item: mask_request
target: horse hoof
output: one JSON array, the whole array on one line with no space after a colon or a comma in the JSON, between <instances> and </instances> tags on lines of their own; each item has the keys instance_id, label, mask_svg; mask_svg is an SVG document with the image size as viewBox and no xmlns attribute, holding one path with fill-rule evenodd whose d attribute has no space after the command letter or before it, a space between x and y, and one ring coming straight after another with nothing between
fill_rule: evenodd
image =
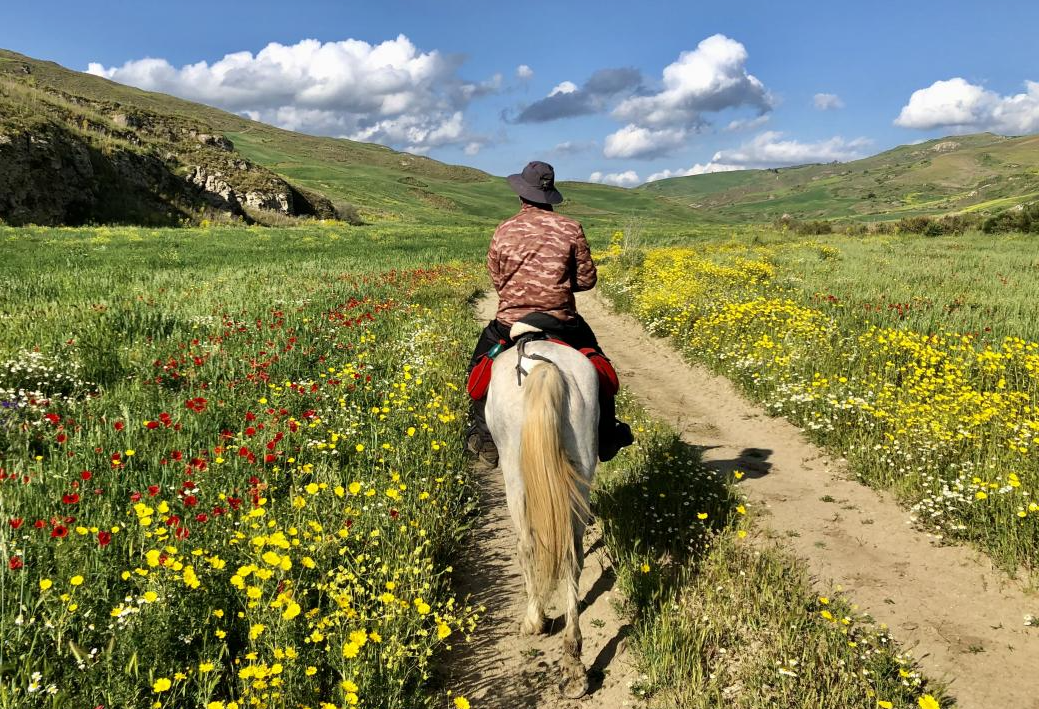
<instances>
[{"instance_id":1,"label":"horse hoof","mask_svg":"<svg viewBox=\"0 0 1039 709\"><path fill-rule=\"evenodd\" d=\"M538 620L531 620L528 616L520 624L520 635L541 635L545 633L546 623L546 619L542 618Z\"/></svg>"},{"instance_id":2,"label":"horse hoof","mask_svg":"<svg viewBox=\"0 0 1039 709\"><path fill-rule=\"evenodd\" d=\"M560 686L560 692L562 696L568 699L578 699L584 696L589 690L589 682L586 673L582 667L575 668L565 668L564 674L564 678Z\"/></svg>"}]
</instances>

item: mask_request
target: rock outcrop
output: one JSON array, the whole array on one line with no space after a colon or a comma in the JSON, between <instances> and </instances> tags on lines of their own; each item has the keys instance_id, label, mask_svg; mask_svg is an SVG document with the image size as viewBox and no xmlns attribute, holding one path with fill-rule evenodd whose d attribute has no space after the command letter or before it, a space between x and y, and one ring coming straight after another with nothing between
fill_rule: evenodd
<instances>
[{"instance_id":1,"label":"rock outcrop","mask_svg":"<svg viewBox=\"0 0 1039 709\"><path fill-rule=\"evenodd\" d=\"M280 176L240 155L230 139L188 119L51 91L21 89L35 93L35 109L28 119L18 115L6 116L0 91L0 221L8 224L73 225L88 223L128 223L163 225L190 223L219 215L250 221L267 213L289 216L336 217L335 211L328 199L295 188Z\"/></svg>"}]
</instances>

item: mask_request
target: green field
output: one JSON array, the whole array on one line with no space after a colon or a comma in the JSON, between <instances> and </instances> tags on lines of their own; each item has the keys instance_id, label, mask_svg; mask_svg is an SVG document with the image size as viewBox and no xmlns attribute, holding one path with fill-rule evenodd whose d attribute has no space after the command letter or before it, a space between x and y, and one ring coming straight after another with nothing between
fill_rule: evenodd
<instances>
[{"instance_id":1,"label":"green field","mask_svg":"<svg viewBox=\"0 0 1039 709\"><path fill-rule=\"evenodd\" d=\"M894 490L921 526L941 538L973 541L1009 571L1034 574L1039 556L1039 471L1035 456L1039 403L1039 251L1035 235L967 235L955 238L837 237L816 241L778 233L750 232L746 238L701 238L686 245L624 249L618 233L599 283L619 307L634 312L652 332L669 336L684 354L728 376L772 413L790 418L818 441L848 458L862 481Z\"/></svg>"},{"instance_id":2,"label":"green field","mask_svg":"<svg viewBox=\"0 0 1039 709\"><path fill-rule=\"evenodd\" d=\"M465 403L458 378L478 328L468 307L485 283L481 263L488 233L481 227L398 227L261 229L2 229L0 364L0 521L0 636L0 707L117 706L121 707L442 706L448 701L436 670L443 649L481 631L479 612L454 595L451 571L473 522L475 491L458 440ZM746 534L754 529L734 482L707 471L695 452L629 402L624 403L641 441L602 469L595 501L633 625L635 647L645 678L631 690L661 705L712 706L722 699L761 709L780 699L805 709L837 697L843 706L873 709L879 699L903 707L926 695L943 696L881 630L837 595L819 600L800 562ZM759 631L775 639L765 653L719 655L717 647L748 648ZM723 683L735 675L748 690L734 698ZM824 663L825 674L798 674L797 664ZM705 615L718 621L705 630L698 619ZM871 651L859 656L848 638Z\"/></svg>"}]
</instances>

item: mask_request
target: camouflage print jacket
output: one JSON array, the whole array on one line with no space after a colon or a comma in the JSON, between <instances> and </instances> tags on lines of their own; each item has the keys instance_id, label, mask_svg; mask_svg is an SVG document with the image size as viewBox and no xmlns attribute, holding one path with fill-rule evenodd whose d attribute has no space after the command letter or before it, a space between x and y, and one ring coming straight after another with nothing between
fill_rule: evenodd
<instances>
[{"instance_id":1,"label":"camouflage print jacket","mask_svg":"<svg viewBox=\"0 0 1039 709\"><path fill-rule=\"evenodd\" d=\"M518 214L499 225L492 238L487 258L488 269L499 297L499 304L496 319L509 327L530 312L544 312L566 322L577 315L574 293L594 288L598 276L582 226L576 220L525 203Z\"/></svg>"}]
</instances>

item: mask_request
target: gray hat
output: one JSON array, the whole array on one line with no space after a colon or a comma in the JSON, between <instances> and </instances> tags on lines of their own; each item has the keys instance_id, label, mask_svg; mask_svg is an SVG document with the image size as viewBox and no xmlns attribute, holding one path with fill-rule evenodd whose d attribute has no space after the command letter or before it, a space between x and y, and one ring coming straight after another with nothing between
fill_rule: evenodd
<instances>
[{"instance_id":1,"label":"gray hat","mask_svg":"<svg viewBox=\"0 0 1039 709\"><path fill-rule=\"evenodd\" d=\"M544 162L538 161L532 161L525 167L521 173L508 176L507 180L512 189L520 196L530 201L545 204L560 204L564 198L554 185L554 170L552 166Z\"/></svg>"}]
</instances>

